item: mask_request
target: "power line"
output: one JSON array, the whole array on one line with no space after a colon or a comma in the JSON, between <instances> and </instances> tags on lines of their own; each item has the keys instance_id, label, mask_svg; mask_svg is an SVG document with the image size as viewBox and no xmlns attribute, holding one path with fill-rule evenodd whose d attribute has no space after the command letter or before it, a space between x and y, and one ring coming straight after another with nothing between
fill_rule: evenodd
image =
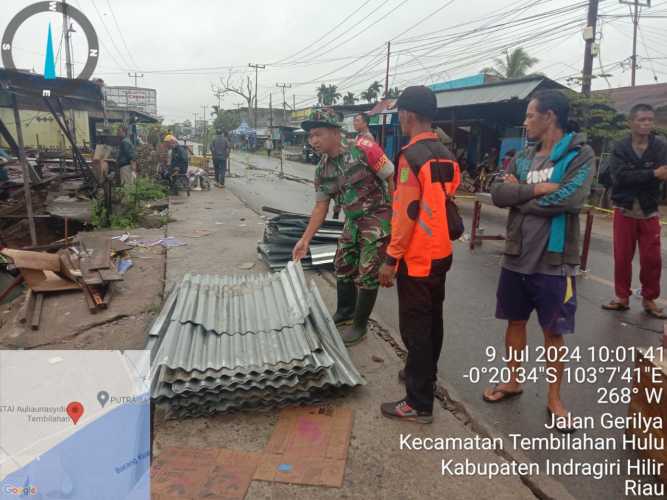
<instances>
[{"instance_id":1,"label":"power line","mask_svg":"<svg viewBox=\"0 0 667 500\"><path fill-rule=\"evenodd\" d=\"M95 0L90 0L105 30L108 35L112 45L123 62L125 69L130 69L131 66L125 58L122 52L118 48L112 35L104 20L102 15L95 2ZM118 62L109 50L109 53L117 64ZM119 64L119 68L124 66Z\"/></svg>"},{"instance_id":2,"label":"power line","mask_svg":"<svg viewBox=\"0 0 667 500\"><path fill-rule=\"evenodd\" d=\"M138 66L135 61L133 55L132 51L130 51L116 17L109 0L106 0L111 14L116 27L123 43L132 63L133 63L135 68L139 67Z\"/></svg>"},{"instance_id":3,"label":"power line","mask_svg":"<svg viewBox=\"0 0 667 500\"><path fill-rule=\"evenodd\" d=\"M356 9L323 35L319 38L304 48L289 56L273 63L270 63L270 65L277 65L294 58L297 55L304 52L312 47L318 43L335 30L342 25L354 15L365 7L371 0L366 0L361 6Z\"/></svg>"}]
</instances>

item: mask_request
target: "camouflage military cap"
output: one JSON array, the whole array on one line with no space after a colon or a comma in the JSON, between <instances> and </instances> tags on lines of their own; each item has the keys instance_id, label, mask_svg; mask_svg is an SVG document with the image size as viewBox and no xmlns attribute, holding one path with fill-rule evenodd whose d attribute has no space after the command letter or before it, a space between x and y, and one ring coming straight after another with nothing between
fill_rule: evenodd
<instances>
[{"instance_id":1,"label":"camouflage military cap","mask_svg":"<svg viewBox=\"0 0 667 500\"><path fill-rule=\"evenodd\" d=\"M306 131L316 128L324 127L331 128L340 128L341 124L334 110L330 108L318 108L320 109L315 109L310 113L309 118L301 123L301 127Z\"/></svg>"}]
</instances>

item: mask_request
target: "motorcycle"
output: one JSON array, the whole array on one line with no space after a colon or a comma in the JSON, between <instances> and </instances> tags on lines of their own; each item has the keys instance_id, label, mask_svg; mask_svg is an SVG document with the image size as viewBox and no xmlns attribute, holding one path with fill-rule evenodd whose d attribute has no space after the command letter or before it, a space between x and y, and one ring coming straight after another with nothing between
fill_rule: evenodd
<instances>
[{"instance_id":1,"label":"motorcycle","mask_svg":"<svg viewBox=\"0 0 667 500\"><path fill-rule=\"evenodd\" d=\"M304 162L314 164L318 164L320 160L320 155L313 149L311 145L307 143L304 146L302 152L302 158Z\"/></svg>"}]
</instances>

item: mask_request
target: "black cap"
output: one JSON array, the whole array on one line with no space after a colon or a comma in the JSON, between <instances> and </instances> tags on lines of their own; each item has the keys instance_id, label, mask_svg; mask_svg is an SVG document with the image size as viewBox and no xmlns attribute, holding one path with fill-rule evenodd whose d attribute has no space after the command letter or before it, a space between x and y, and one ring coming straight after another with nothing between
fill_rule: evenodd
<instances>
[{"instance_id":1,"label":"black cap","mask_svg":"<svg viewBox=\"0 0 667 500\"><path fill-rule=\"evenodd\" d=\"M399 111L402 110L410 111L433 120L436 116L437 112L437 104L435 95L432 90L424 86L412 86L406 88L401 94L398 99L396 105Z\"/></svg>"}]
</instances>

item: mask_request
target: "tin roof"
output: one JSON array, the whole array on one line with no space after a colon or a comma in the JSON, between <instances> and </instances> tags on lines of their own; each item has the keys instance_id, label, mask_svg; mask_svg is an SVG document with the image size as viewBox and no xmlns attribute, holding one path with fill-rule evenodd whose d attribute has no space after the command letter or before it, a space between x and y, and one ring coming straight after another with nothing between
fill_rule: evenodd
<instances>
[{"instance_id":1,"label":"tin roof","mask_svg":"<svg viewBox=\"0 0 667 500\"><path fill-rule=\"evenodd\" d=\"M631 108L637 104L641 103L650 105L657 110L661 108L667 108L667 83L643 85L632 87L624 87L594 91L594 94L606 96L612 101L616 110L621 113L628 114Z\"/></svg>"},{"instance_id":2,"label":"tin roof","mask_svg":"<svg viewBox=\"0 0 667 500\"><path fill-rule=\"evenodd\" d=\"M452 89L436 92L437 108L448 108L474 105L500 103L515 100L525 100L536 90L551 88L566 88L544 76L533 76L520 79L504 80L477 86Z\"/></svg>"},{"instance_id":3,"label":"tin roof","mask_svg":"<svg viewBox=\"0 0 667 500\"><path fill-rule=\"evenodd\" d=\"M301 264L290 262L281 273L238 276L187 275L170 294L149 332L148 348L152 351L152 396L157 403L167 407L171 416L181 417L247 408L267 407L318 401L334 390L364 384L363 379L350 360L348 353L315 285L307 287Z\"/></svg>"}]
</instances>

